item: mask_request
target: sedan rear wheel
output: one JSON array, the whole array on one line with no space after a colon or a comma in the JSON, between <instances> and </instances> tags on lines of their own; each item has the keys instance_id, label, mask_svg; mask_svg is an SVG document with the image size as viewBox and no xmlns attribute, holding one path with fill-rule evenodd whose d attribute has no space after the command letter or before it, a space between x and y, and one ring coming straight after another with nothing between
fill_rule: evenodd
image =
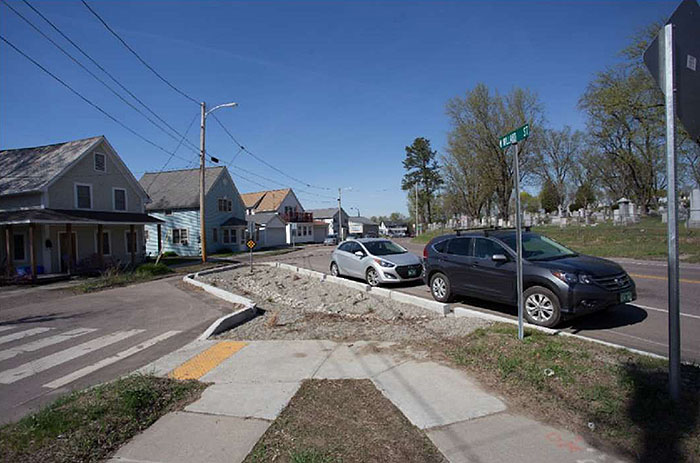
<instances>
[{"instance_id":1,"label":"sedan rear wheel","mask_svg":"<svg viewBox=\"0 0 700 463\"><path fill-rule=\"evenodd\" d=\"M379 285L380 281L379 276L376 270L372 267L370 267L366 272L366 280L369 285L374 287Z\"/></svg>"},{"instance_id":2,"label":"sedan rear wheel","mask_svg":"<svg viewBox=\"0 0 700 463\"><path fill-rule=\"evenodd\" d=\"M558 324L561 318L561 311L559 299L553 292L546 288L538 286L534 286L526 290L523 295L524 301L524 314L528 322L538 325L548 327L552 327Z\"/></svg>"}]
</instances>

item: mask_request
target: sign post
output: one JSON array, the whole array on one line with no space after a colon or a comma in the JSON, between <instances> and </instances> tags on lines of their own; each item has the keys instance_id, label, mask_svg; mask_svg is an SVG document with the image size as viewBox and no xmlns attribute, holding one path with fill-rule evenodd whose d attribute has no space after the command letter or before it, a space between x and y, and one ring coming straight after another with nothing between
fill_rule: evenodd
<instances>
[{"instance_id":1,"label":"sign post","mask_svg":"<svg viewBox=\"0 0 700 463\"><path fill-rule=\"evenodd\" d=\"M524 315L522 255L522 230L521 207L519 176L519 142L529 137L529 125L525 124L519 128L507 134L499 139L499 146L504 149L511 145L515 145L514 168L514 183L516 207L516 255L517 273L516 271L517 287L518 317L518 337L521 341L524 337L524 323L523 319Z\"/></svg>"},{"instance_id":2,"label":"sign post","mask_svg":"<svg viewBox=\"0 0 700 463\"><path fill-rule=\"evenodd\" d=\"M246 244L249 249L250 271L250 273L253 273L253 249L256 244L254 240L255 222L249 222L248 233L248 239Z\"/></svg>"},{"instance_id":3,"label":"sign post","mask_svg":"<svg viewBox=\"0 0 700 463\"><path fill-rule=\"evenodd\" d=\"M700 144L700 70L697 62L700 55L700 7L695 0L683 0L674 12L655 40L650 45L644 53L644 63L664 94L665 101L666 135L667 194L668 216L667 224L668 250L668 297L669 369L669 395L675 401L680 400L680 387L681 379L679 267L677 170L675 148L676 116L692 139Z\"/></svg>"}]
</instances>

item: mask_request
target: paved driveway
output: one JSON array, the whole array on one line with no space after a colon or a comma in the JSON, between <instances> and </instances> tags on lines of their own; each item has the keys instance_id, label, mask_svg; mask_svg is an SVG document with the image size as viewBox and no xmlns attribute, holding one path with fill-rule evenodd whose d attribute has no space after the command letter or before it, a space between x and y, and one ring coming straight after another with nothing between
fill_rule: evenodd
<instances>
[{"instance_id":1,"label":"paved driveway","mask_svg":"<svg viewBox=\"0 0 700 463\"><path fill-rule=\"evenodd\" d=\"M0 291L0 418L2 422L13 421L68 391L107 381L132 371L180 347L198 337L210 323L231 309L230 305L199 290L183 289L181 276L84 295L75 295L66 290L51 290L46 287L6 290Z\"/></svg>"},{"instance_id":2,"label":"paved driveway","mask_svg":"<svg viewBox=\"0 0 700 463\"><path fill-rule=\"evenodd\" d=\"M619 259L624 268L632 275L637 284L638 300L631 304L622 305L611 311L574 319L561 327L567 331L667 356L668 352L668 323L666 265L662 262ZM684 361L700 362L700 306L697 302L700 298L700 265L681 264L681 333L682 357ZM298 252L280 256L258 259L281 261L329 274L330 255L334 246L309 246ZM457 301L458 305L466 306L485 312L517 318L517 308L470 298L464 298ZM397 287L400 291L432 299L428 287L421 283ZM412 252L422 256L423 245L414 244L408 239L398 239L397 241Z\"/></svg>"}]
</instances>

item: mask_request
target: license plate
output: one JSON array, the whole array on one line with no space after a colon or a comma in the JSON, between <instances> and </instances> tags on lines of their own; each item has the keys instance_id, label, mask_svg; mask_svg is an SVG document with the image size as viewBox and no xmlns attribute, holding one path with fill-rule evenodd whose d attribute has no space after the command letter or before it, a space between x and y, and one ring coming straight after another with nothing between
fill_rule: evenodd
<instances>
[{"instance_id":1,"label":"license plate","mask_svg":"<svg viewBox=\"0 0 700 463\"><path fill-rule=\"evenodd\" d=\"M417 275L418 271L414 269L409 269L408 271L408 275L409 277L413 277Z\"/></svg>"},{"instance_id":2,"label":"license plate","mask_svg":"<svg viewBox=\"0 0 700 463\"><path fill-rule=\"evenodd\" d=\"M622 303L631 302L632 300L632 293L633 292L630 291L626 292L620 293L620 302Z\"/></svg>"}]
</instances>

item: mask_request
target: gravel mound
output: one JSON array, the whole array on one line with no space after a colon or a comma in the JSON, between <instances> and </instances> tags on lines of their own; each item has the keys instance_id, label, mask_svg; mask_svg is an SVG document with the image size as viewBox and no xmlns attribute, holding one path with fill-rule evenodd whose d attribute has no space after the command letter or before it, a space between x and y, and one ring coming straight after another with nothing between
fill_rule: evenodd
<instances>
[{"instance_id":1,"label":"gravel mound","mask_svg":"<svg viewBox=\"0 0 700 463\"><path fill-rule=\"evenodd\" d=\"M261 311L261 315L239 327L221 334L219 338L248 339L325 339L337 341L375 340L380 341L401 341L424 340L464 336L480 326L487 326L489 322L477 319L446 317L419 307L402 303L303 275L283 269L265 266L256 266L253 273L246 267L198 277L204 282L254 300Z\"/></svg>"}]
</instances>

